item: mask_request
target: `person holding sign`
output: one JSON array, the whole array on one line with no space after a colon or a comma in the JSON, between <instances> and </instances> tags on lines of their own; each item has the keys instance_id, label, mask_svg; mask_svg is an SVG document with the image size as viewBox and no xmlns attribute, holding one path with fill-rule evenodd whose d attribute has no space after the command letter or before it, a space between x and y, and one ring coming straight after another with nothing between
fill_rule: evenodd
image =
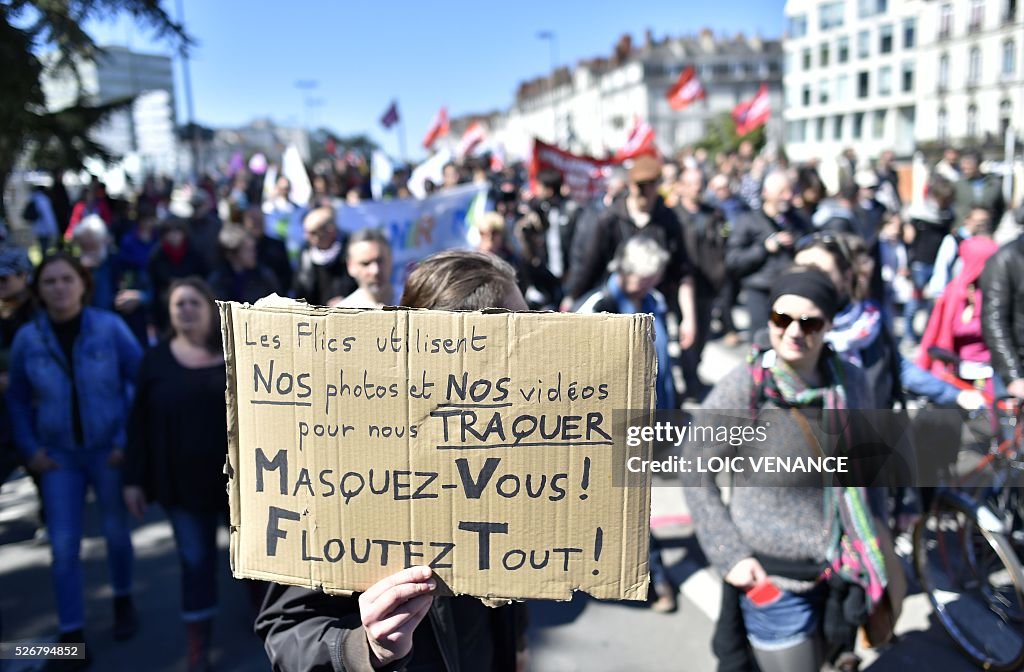
<instances>
[{"instance_id":1,"label":"person holding sign","mask_svg":"<svg viewBox=\"0 0 1024 672\"><path fill-rule=\"evenodd\" d=\"M132 597L133 552L127 515L120 495L125 427L131 400L131 389L142 354L140 345L121 319L111 312L87 307L91 285L90 275L77 259L63 252L46 257L36 271L33 286L43 310L17 332L10 354L8 401L15 440L30 469L40 475L53 559L52 572L57 601L62 643L82 643L85 614L81 550L83 514L88 486L92 486L101 510L114 596L114 639L131 639L138 625Z\"/></svg>"},{"instance_id":2,"label":"person holding sign","mask_svg":"<svg viewBox=\"0 0 1024 672\"><path fill-rule=\"evenodd\" d=\"M256 632L263 640L273 669L282 672L313 670L349 670L354 671L414 669L420 671L482 670L508 672L526 669L526 608L521 602L490 609L477 599L469 596L444 597L435 595L437 585L429 567L413 566L385 577L357 596L333 596L300 587L271 584L256 623ZM517 286L514 270L504 261L487 254L465 251L438 252L424 261L409 275L401 303L405 307L444 310L481 310L487 308L528 309Z\"/></svg>"},{"instance_id":3,"label":"person holding sign","mask_svg":"<svg viewBox=\"0 0 1024 672\"><path fill-rule=\"evenodd\" d=\"M129 424L123 496L129 512L142 520L149 500L162 504L174 532L182 573L182 618L186 626L189 670L202 670L207 668L213 614L217 608L217 526L227 512L226 479L223 473L227 433L223 402L226 375L219 318L211 288L197 277L175 281L169 294L172 337L146 352L141 365Z\"/></svg>"}]
</instances>

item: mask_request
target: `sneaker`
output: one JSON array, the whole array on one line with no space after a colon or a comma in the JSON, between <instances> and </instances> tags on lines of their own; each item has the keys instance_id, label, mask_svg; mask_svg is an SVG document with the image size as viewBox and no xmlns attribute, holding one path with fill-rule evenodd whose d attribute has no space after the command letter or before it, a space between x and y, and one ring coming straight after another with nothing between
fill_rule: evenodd
<instances>
[{"instance_id":1,"label":"sneaker","mask_svg":"<svg viewBox=\"0 0 1024 672\"><path fill-rule=\"evenodd\" d=\"M672 584L664 580L653 585L651 589L653 600L649 599L651 610L657 613L671 613L677 611L677 604L676 591Z\"/></svg>"},{"instance_id":2,"label":"sneaker","mask_svg":"<svg viewBox=\"0 0 1024 672\"><path fill-rule=\"evenodd\" d=\"M138 616L131 596L114 597L114 619L113 636L116 641L125 641L131 639L135 634L138 628Z\"/></svg>"}]
</instances>

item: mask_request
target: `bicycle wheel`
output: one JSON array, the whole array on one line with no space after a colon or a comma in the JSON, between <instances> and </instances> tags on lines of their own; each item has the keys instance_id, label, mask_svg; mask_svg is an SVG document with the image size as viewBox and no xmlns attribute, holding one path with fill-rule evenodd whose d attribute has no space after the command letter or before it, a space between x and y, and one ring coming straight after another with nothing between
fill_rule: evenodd
<instances>
[{"instance_id":1,"label":"bicycle wheel","mask_svg":"<svg viewBox=\"0 0 1024 672\"><path fill-rule=\"evenodd\" d=\"M974 506L947 492L941 492L927 515L919 522L914 534L914 556L915 568L923 589L929 597L937 619L959 648L981 668L999 671L1017 670L1024 662L1024 572L1007 538L980 525Z\"/></svg>"}]
</instances>

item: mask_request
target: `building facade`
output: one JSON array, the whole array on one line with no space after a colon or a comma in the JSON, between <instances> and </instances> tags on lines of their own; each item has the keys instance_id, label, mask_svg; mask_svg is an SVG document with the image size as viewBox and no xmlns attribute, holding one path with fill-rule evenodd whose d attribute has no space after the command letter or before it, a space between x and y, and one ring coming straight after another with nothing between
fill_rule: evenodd
<instances>
[{"instance_id":1,"label":"building facade","mask_svg":"<svg viewBox=\"0 0 1024 672\"><path fill-rule=\"evenodd\" d=\"M942 0L928 3L928 10L921 17L922 44L919 62L930 65L920 69L917 139L919 143L953 144L959 146L974 145L997 151L1003 147L1007 129L1012 128L1019 139L1024 131L1024 14L1018 0Z\"/></svg>"},{"instance_id":2,"label":"building facade","mask_svg":"<svg viewBox=\"0 0 1024 672\"><path fill-rule=\"evenodd\" d=\"M782 109L782 42L745 37L717 38L707 29L696 36L656 40L648 33L642 45L635 45L627 35L620 39L611 56L580 61L573 67L560 67L548 76L520 84L513 104L506 110L490 116L492 142L502 144L512 156L527 157L534 137L577 152L601 156L614 152L624 144L637 115L652 125L660 151L668 155L703 138L707 129L722 113L730 113L737 103L753 97L764 82L769 88L773 111ZM707 96L679 112L671 109L666 98L667 92L687 66L694 67ZM782 128L778 116L769 123L769 136Z\"/></svg>"},{"instance_id":3,"label":"building facade","mask_svg":"<svg viewBox=\"0 0 1024 672\"><path fill-rule=\"evenodd\" d=\"M888 148L907 158L919 149L950 143L960 146L977 145L1002 149L1006 128L1024 131L1024 84L1020 57L1024 44L1024 25L1018 0L788 0L785 10L789 25L784 44L785 133L787 154L796 161L819 160L828 167L844 149L852 147L861 159L873 158Z\"/></svg>"},{"instance_id":4,"label":"building facade","mask_svg":"<svg viewBox=\"0 0 1024 672\"><path fill-rule=\"evenodd\" d=\"M179 170L179 149L175 134L175 90L172 58L168 56L135 52L123 47L107 46L95 60L82 61L77 64L79 82L70 70L53 68L53 56L43 58L46 67L42 81L48 109L56 111L74 104L78 100L80 80L83 101L93 104L102 104L129 97L136 97L131 108L113 114L106 123L96 130L95 139L115 155L122 157L125 168L135 179L146 173L173 174Z\"/></svg>"}]
</instances>

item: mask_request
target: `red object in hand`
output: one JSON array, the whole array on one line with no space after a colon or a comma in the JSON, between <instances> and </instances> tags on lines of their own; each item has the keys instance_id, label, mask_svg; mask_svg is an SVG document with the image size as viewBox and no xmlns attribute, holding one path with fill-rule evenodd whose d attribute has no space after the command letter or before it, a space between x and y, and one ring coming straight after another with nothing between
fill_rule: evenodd
<instances>
[{"instance_id":1,"label":"red object in hand","mask_svg":"<svg viewBox=\"0 0 1024 672\"><path fill-rule=\"evenodd\" d=\"M782 593L779 588L769 580L765 579L747 591L746 595L755 606L762 608L767 606L776 602L782 597Z\"/></svg>"}]
</instances>

